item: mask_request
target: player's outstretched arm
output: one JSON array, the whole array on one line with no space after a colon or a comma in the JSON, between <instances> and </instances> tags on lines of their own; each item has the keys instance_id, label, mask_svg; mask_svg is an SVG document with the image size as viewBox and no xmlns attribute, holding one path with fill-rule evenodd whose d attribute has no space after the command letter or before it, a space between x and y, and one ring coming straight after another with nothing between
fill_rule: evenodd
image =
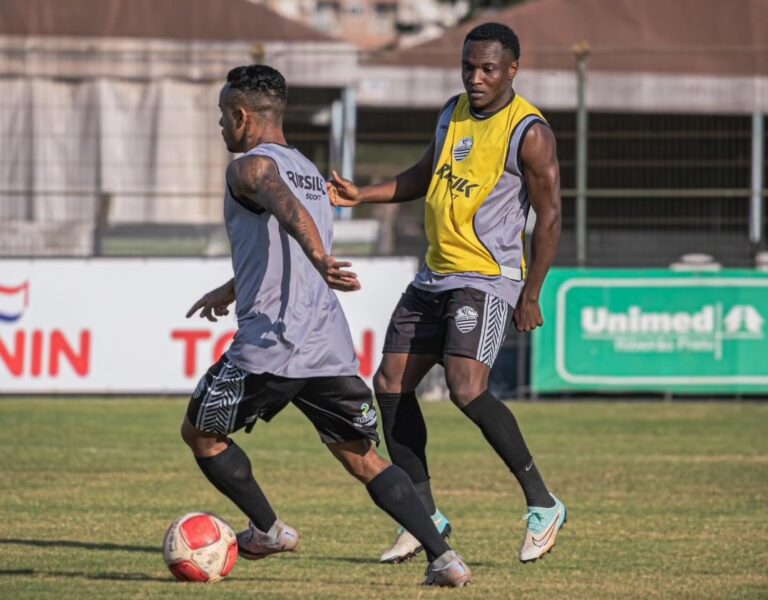
<instances>
[{"instance_id":1,"label":"player's outstretched arm","mask_svg":"<svg viewBox=\"0 0 768 600\"><path fill-rule=\"evenodd\" d=\"M387 182L362 187L358 187L352 182L339 176L334 170L331 179L328 183L328 192L332 205L340 207L352 207L366 203L397 203L410 201L423 197L427 193L432 173L433 160L435 149L435 143L433 139L419 161Z\"/></svg>"},{"instance_id":2,"label":"player's outstretched arm","mask_svg":"<svg viewBox=\"0 0 768 600\"><path fill-rule=\"evenodd\" d=\"M191 317L200 309L200 317L208 319L210 321L217 322L217 316L224 316L229 314L228 306L235 301L235 294L234 279L230 280L221 286L214 289L203 296L193 304L186 314L187 319Z\"/></svg>"},{"instance_id":3,"label":"player's outstretched arm","mask_svg":"<svg viewBox=\"0 0 768 600\"><path fill-rule=\"evenodd\" d=\"M545 278L554 260L559 243L561 226L561 206L559 172L559 166L556 154L556 144L554 135L549 127L543 124L534 124L524 139L521 154L525 180L528 188L531 204L536 213L536 223L533 230L531 248L531 254L526 282L514 314L517 329L521 331L530 331L543 324L543 320L539 303L540 292Z\"/></svg>"},{"instance_id":4,"label":"player's outstretched arm","mask_svg":"<svg viewBox=\"0 0 768 600\"><path fill-rule=\"evenodd\" d=\"M344 269L352 264L338 261L326 253L323 243L312 216L294 195L279 175L276 165L271 159L261 156L248 156L232 161L227 170L227 181L233 192L241 201L252 204L255 210L265 210L271 213L285 230L299 243L302 249L330 288L342 291L353 291L360 288L356 274Z\"/></svg>"}]
</instances>

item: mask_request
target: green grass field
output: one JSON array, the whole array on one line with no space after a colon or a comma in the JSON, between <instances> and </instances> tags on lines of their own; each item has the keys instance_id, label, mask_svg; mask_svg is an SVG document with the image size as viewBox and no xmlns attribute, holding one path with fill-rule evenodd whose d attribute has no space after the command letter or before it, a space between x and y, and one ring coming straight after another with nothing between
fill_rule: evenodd
<instances>
[{"instance_id":1,"label":"green grass field","mask_svg":"<svg viewBox=\"0 0 768 600\"><path fill-rule=\"evenodd\" d=\"M521 598L611 599L616 598L768 598L768 404L732 403L519 403L513 407L545 477L568 506L570 519L551 555L532 565L521 565L516 559L526 509L517 485L468 420L448 403L426 405L433 483L440 508L453 520L455 546L475 572L475 586L465 590L432 590L419 587L425 563L421 557L401 566L378 565L377 556L393 540L394 524L371 504L364 490L337 465L300 414L291 406L271 424L258 424L252 434L235 436L252 457L256 475L281 516L302 532L301 553L252 563L240 560L230 578L211 586L173 582L163 563L160 547L165 528L178 515L197 508L217 512L238 529L245 519L205 481L177 434L186 402L166 399L74 400L7 399L0 402L0 598L193 598L252 595L261 598Z\"/></svg>"}]
</instances>

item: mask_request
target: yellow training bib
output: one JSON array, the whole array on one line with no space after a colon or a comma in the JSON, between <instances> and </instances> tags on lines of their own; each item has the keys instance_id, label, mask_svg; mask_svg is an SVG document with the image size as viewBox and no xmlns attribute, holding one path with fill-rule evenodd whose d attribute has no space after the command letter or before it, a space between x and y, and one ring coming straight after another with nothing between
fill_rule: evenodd
<instances>
[{"instance_id":1,"label":"yellow training bib","mask_svg":"<svg viewBox=\"0 0 768 600\"><path fill-rule=\"evenodd\" d=\"M511 138L518 124L528 116L536 115L543 120L540 112L518 94L509 105L485 119L472 116L467 95L461 94L453 111L427 194L425 226L429 244L426 259L427 266L434 272L444 274L468 272L491 276L502 275L501 266L476 234L474 221L476 213L499 183L507 166Z\"/></svg>"}]
</instances>

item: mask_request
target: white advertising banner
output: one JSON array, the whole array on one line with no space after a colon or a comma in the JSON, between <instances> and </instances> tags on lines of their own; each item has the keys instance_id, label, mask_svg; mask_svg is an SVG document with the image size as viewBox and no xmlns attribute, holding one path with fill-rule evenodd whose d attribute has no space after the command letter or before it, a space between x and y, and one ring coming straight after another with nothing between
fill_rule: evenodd
<instances>
[{"instance_id":1,"label":"white advertising banner","mask_svg":"<svg viewBox=\"0 0 768 600\"><path fill-rule=\"evenodd\" d=\"M197 298L232 277L230 259L112 259L76 260L0 259L0 393L189 393L205 370L226 350L237 326L232 312L215 324L196 316L187 320L184 315ZM362 285L361 291L338 294L348 319L361 365L359 374L369 383L380 359L383 340L391 312L417 268L416 260L408 258L351 259Z\"/></svg>"}]
</instances>

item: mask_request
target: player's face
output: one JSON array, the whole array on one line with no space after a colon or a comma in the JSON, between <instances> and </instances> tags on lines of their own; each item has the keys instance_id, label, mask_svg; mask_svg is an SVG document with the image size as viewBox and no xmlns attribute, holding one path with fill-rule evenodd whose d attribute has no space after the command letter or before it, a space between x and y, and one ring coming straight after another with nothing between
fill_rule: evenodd
<instances>
[{"instance_id":1,"label":"player's face","mask_svg":"<svg viewBox=\"0 0 768 600\"><path fill-rule=\"evenodd\" d=\"M234 105L232 101L234 94L230 93L229 85L227 83L220 92L219 107L221 114L219 124L222 129L221 133L228 151L233 152L242 152L244 148L241 148L245 134L245 112L241 107Z\"/></svg>"},{"instance_id":2,"label":"player's face","mask_svg":"<svg viewBox=\"0 0 768 600\"><path fill-rule=\"evenodd\" d=\"M500 108L512 97L512 82L517 72L518 61L514 60L512 53L506 49L497 41L470 41L465 43L462 53L462 80L472 108L478 111L489 112Z\"/></svg>"}]
</instances>

